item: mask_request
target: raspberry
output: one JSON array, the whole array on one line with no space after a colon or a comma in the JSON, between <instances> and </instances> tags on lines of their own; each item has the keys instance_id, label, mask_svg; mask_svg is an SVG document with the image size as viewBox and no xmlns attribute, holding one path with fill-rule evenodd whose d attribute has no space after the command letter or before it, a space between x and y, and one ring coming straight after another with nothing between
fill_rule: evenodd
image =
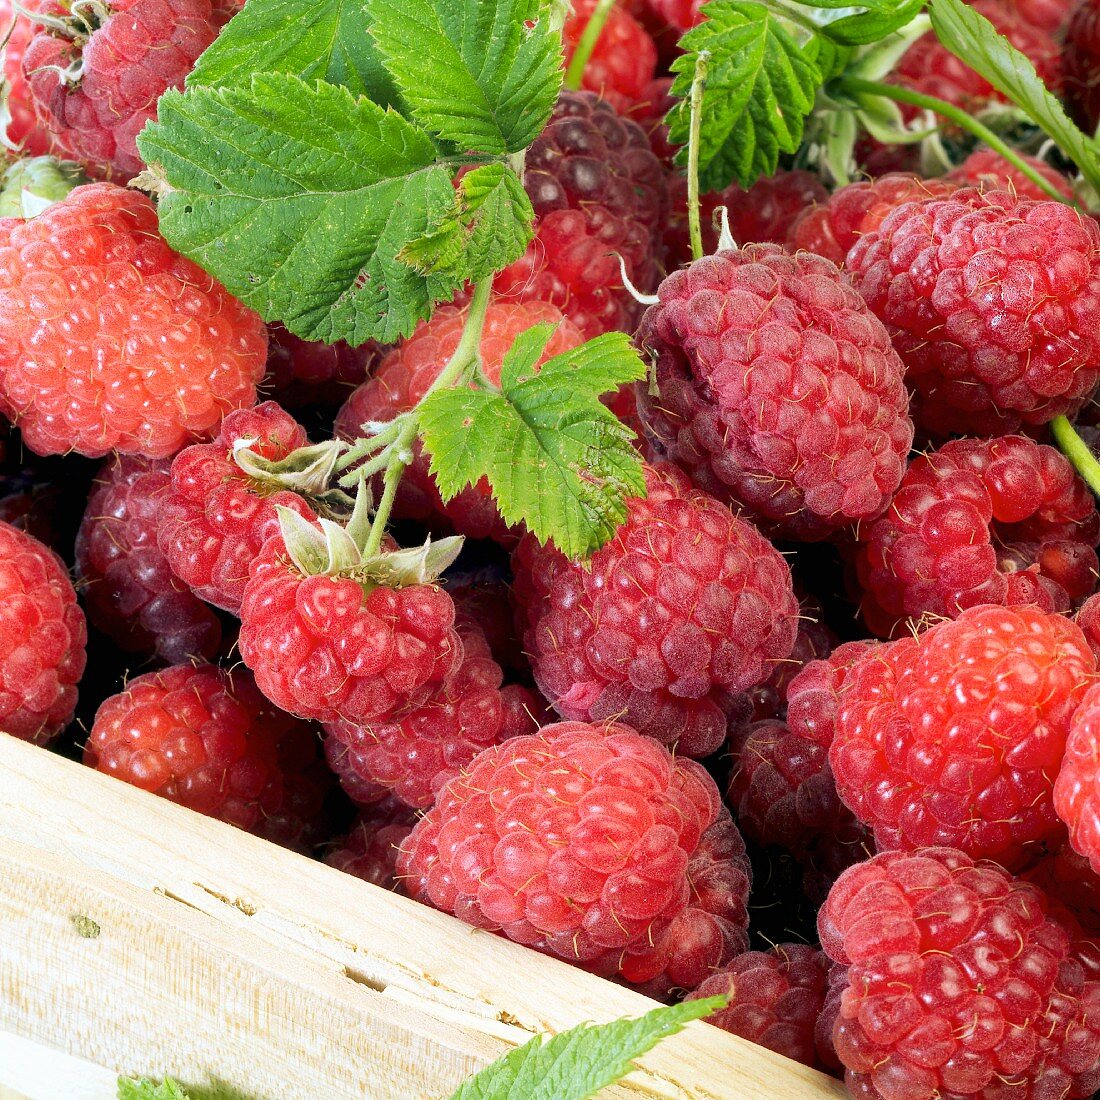
<instances>
[{"instance_id":1,"label":"raspberry","mask_svg":"<svg viewBox=\"0 0 1100 1100\"><path fill-rule=\"evenodd\" d=\"M844 643L831 652L827 657L807 663L795 676L788 687L786 719L789 729L795 734L828 749L831 745L835 734L835 723L840 694L848 673L854 664L879 644L873 641L862 640Z\"/></svg>"},{"instance_id":2,"label":"raspberry","mask_svg":"<svg viewBox=\"0 0 1100 1100\"><path fill-rule=\"evenodd\" d=\"M965 186L975 186L990 190L1008 191L1022 198L1043 201L1051 197L1020 171L1016 166L991 149L982 147L976 150L960 165L947 174L946 179L955 181ZM1074 201L1073 185L1063 174L1038 158L1021 154L1022 158L1068 200Z\"/></svg>"},{"instance_id":3,"label":"raspberry","mask_svg":"<svg viewBox=\"0 0 1100 1100\"><path fill-rule=\"evenodd\" d=\"M466 308L443 306L383 358L370 379L351 394L336 416L334 430L337 437L352 441L362 436L362 425L369 421L388 421L418 403L458 347L467 316ZM485 478L444 504L428 469L428 459L417 444L414 461L402 476L393 515L425 522L443 517L455 531L472 538L491 538L507 546L514 543L518 533L501 518ZM555 307L545 302L514 302L491 301L487 311L480 346L482 368L493 383L499 383L501 362L517 336L538 323L558 325L539 363L580 345L585 339L575 326Z\"/></svg>"},{"instance_id":4,"label":"raspberry","mask_svg":"<svg viewBox=\"0 0 1100 1100\"><path fill-rule=\"evenodd\" d=\"M1100 2L1096 0L1081 0L1074 8L1067 26L1063 51L1064 78L1067 103L1076 121L1090 134L1094 132L1100 119Z\"/></svg>"},{"instance_id":5,"label":"raspberry","mask_svg":"<svg viewBox=\"0 0 1100 1100\"><path fill-rule=\"evenodd\" d=\"M1075 618L1077 624L1084 634L1089 645L1097 659L1100 663L1100 593L1091 596L1082 604Z\"/></svg>"},{"instance_id":6,"label":"raspberry","mask_svg":"<svg viewBox=\"0 0 1100 1100\"><path fill-rule=\"evenodd\" d=\"M706 1018L709 1023L808 1066L815 1067L819 1064L815 1045L815 1026L825 1000L829 962L821 951L803 944L781 944L766 951L750 951L737 956L716 973L708 977L687 999L692 1000L719 995L728 996L729 1006Z\"/></svg>"},{"instance_id":7,"label":"raspberry","mask_svg":"<svg viewBox=\"0 0 1100 1100\"><path fill-rule=\"evenodd\" d=\"M343 342L329 344L302 340L277 324L268 325L269 343L266 375L263 386L285 408L312 404L341 405L356 387L363 383L379 353L379 346L372 341L354 348Z\"/></svg>"},{"instance_id":8,"label":"raspberry","mask_svg":"<svg viewBox=\"0 0 1100 1100\"><path fill-rule=\"evenodd\" d=\"M181 663L192 657L210 658L217 652L221 639L221 624L210 608L173 574L169 562L157 544L158 516L161 502L170 490L169 462L117 455L105 465L89 498L76 543L76 564L90 621L125 651L156 655L168 663Z\"/></svg>"},{"instance_id":9,"label":"raspberry","mask_svg":"<svg viewBox=\"0 0 1100 1100\"><path fill-rule=\"evenodd\" d=\"M918 854L886 853L848 870L837 882L818 917L822 945L831 957L849 967L833 1035L837 1055L846 1068L846 1081L853 1095L891 1100L929 1100L933 1097L1018 1097L1022 1100L1087 1095L1100 1057L1100 985L1089 973L1083 950L1072 945L1066 929L1051 915L1043 892L991 863L977 863L959 851L934 847Z\"/></svg>"},{"instance_id":10,"label":"raspberry","mask_svg":"<svg viewBox=\"0 0 1100 1100\"><path fill-rule=\"evenodd\" d=\"M710 972L746 948L748 866L742 842L707 772L695 762L675 758L661 745L621 725L598 726L573 722L546 727L539 735L514 738L477 755L464 774L451 781L413 831L398 857L398 872L410 894L476 926L499 931L515 941L660 994L674 987L694 988Z\"/></svg>"},{"instance_id":11,"label":"raspberry","mask_svg":"<svg viewBox=\"0 0 1100 1100\"><path fill-rule=\"evenodd\" d=\"M1062 413L1071 414L1083 405L1100 378L1100 226L1060 202L1018 199L1006 192L981 193L967 189L945 199L906 204L893 212L877 231L863 235L848 255L847 266L858 290L886 325L906 367L906 380L920 398L913 408L916 422L932 434L998 435L1026 424L1042 424Z\"/></svg>"},{"instance_id":12,"label":"raspberry","mask_svg":"<svg viewBox=\"0 0 1100 1100\"><path fill-rule=\"evenodd\" d=\"M77 701L77 686L86 665L86 625L65 565L55 553L30 536L5 523L0 523L0 731L37 744L47 744L71 721Z\"/></svg>"},{"instance_id":13,"label":"raspberry","mask_svg":"<svg viewBox=\"0 0 1100 1100\"><path fill-rule=\"evenodd\" d=\"M159 234L155 207L145 195L108 184L83 185L30 221L0 220L0 407L20 428L27 446L38 454L77 452L95 458L113 450L159 458L171 456L190 440L211 435L227 411L253 404L266 353L266 335L260 318L237 301L197 265L172 251Z\"/></svg>"},{"instance_id":14,"label":"raspberry","mask_svg":"<svg viewBox=\"0 0 1100 1100\"><path fill-rule=\"evenodd\" d=\"M1002 0L1002 4L1007 7L1023 21L1040 30L1059 37L1065 29L1074 6L1074 0Z\"/></svg>"},{"instance_id":15,"label":"raspberry","mask_svg":"<svg viewBox=\"0 0 1100 1100\"><path fill-rule=\"evenodd\" d=\"M396 862L400 847L406 840L416 820L415 813L394 798L378 805L359 817L351 830L324 858L327 864L377 886L392 890L397 889Z\"/></svg>"},{"instance_id":16,"label":"raspberry","mask_svg":"<svg viewBox=\"0 0 1100 1100\"><path fill-rule=\"evenodd\" d=\"M886 332L832 263L806 253L791 256L775 245L752 245L703 258L661 283L659 303L647 310L637 336L638 345L653 358L655 390L639 387L641 414L661 451L688 470L699 488L744 507L771 532L804 540L818 539L880 512L901 479L913 434L901 365Z\"/></svg>"},{"instance_id":17,"label":"raspberry","mask_svg":"<svg viewBox=\"0 0 1100 1100\"><path fill-rule=\"evenodd\" d=\"M700 9L707 0L645 0L656 15L679 32L685 32L702 20L702 15Z\"/></svg>"},{"instance_id":18,"label":"raspberry","mask_svg":"<svg viewBox=\"0 0 1100 1100\"><path fill-rule=\"evenodd\" d=\"M1093 940L1100 938L1100 876L1092 870L1089 859L1075 851L1068 842L1057 848L1022 876L1042 889L1052 901L1065 906L1073 917Z\"/></svg>"},{"instance_id":19,"label":"raspberry","mask_svg":"<svg viewBox=\"0 0 1100 1100\"><path fill-rule=\"evenodd\" d=\"M15 11L10 0L0 0L0 38L8 34L6 43L2 47L2 71L0 75L7 95L6 108L9 115L6 132L7 145L35 156L48 153L50 149L49 135L38 122L22 65L23 54L35 33L35 27L27 16Z\"/></svg>"},{"instance_id":20,"label":"raspberry","mask_svg":"<svg viewBox=\"0 0 1100 1100\"><path fill-rule=\"evenodd\" d=\"M444 583L456 606L456 617L472 620L479 627L488 643L493 660L505 670L525 670L529 668L516 633L513 613L509 597L509 586L502 576L489 568L472 573L449 573Z\"/></svg>"},{"instance_id":21,"label":"raspberry","mask_svg":"<svg viewBox=\"0 0 1100 1100\"><path fill-rule=\"evenodd\" d=\"M523 301L546 301L558 306L588 339L611 330L633 331L640 308L625 288L620 273L620 256L632 283L645 291L659 282L658 247L665 206L665 175L642 128L590 93L565 93L561 96L550 124L527 151L524 181L537 217L536 234L524 255L495 277L496 292Z\"/></svg>"},{"instance_id":22,"label":"raspberry","mask_svg":"<svg viewBox=\"0 0 1100 1100\"><path fill-rule=\"evenodd\" d=\"M1061 828L1054 806L1054 784L1071 729L1071 717L1095 672L1095 661L1080 630L1069 619L1031 606L1012 608L979 605L922 633L874 649L855 663L845 676L829 759L841 797L859 819L873 827L879 849L950 845L976 857L994 858L1006 866L1019 865L1037 844L1057 836Z\"/></svg>"},{"instance_id":23,"label":"raspberry","mask_svg":"<svg viewBox=\"0 0 1100 1100\"><path fill-rule=\"evenodd\" d=\"M807 208L790 228L787 243L791 248L809 251L843 265L849 252L862 235L877 229L891 212L905 203L947 196L959 189L959 184L946 179L924 179L912 173L894 172L873 180L855 182L840 188L822 203Z\"/></svg>"},{"instance_id":24,"label":"raspberry","mask_svg":"<svg viewBox=\"0 0 1100 1100\"><path fill-rule=\"evenodd\" d=\"M84 754L85 764L182 805L292 847L307 847L316 830L330 782L318 753L318 741L312 727L269 705L246 672L238 669L231 674L215 666L187 664L148 673L131 680L124 691L108 698L99 707Z\"/></svg>"},{"instance_id":25,"label":"raspberry","mask_svg":"<svg viewBox=\"0 0 1100 1100\"><path fill-rule=\"evenodd\" d=\"M872 630L887 637L902 630L907 619L924 615L955 617L962 609L979 604L1039 604L1050 610L1064 611L1094 590L1098 568L1095 545L1100 537L1100 520L1092 494L1060 451L1019 435L990 440L957 439L913 461L884 516L861 530L855 558L864 619Z\"/></svg>"},{"instance_id":26,"label":"raspberry","mask_svg":"<svg viewBox=\"0 0 1100 1100\"><path fill-rule=\"evenodd\" d=\"M690 756L707 756L725 740L732 695L764 680L775 665L790 654L796 634L798 609L785 560L753 527L706 494L691 490L680 472L664 465L646 470L647 498L628 501L628 517L613 538L586 563L571 562L551 545L544 547L528 534L513 553L514 589L527 649L539 688L563 718L598 722L616 717Z\"/></svg>"},{"instance_id":27,"label":"raspberry","mask_svg":"<svg viewBox=\"0 0 1100 1100\"><path fill-rule=\"evenodd\" d=\"M58 0L44 0L39 9L50 21L38 27L24 54L23 68L38 118L60 150L87 166L94 174L124 183L144 169L135 139L147 123L156 119L157 98L170 88L180 88L199 56L214 40L218 32L209 0L112 0L101 6L106 16L102 21L86 8L79 14Z\"/></svg>"},{"instance_id":28,"label":"raspberry","mask_svg":"<svg viewBox=\"0 0 1100 1100\"><path fill-rule=\"evenodd\" d=\"M671 168L677 148L669 142L666 116L677 100L670 94L672 77L661 77L651 81L625 112L628 117L639 124L647 136L653 153L663 165Z\"/></svg>"},{"instance_id":29,"label":"raspberry","mask_svg":"<svg viewBox=\"0 0 1100 1100\"><path fill-rule=\"evenodd\" d=\"M282 505L309 519L314 515L310 505L296 493L248 476L233 459L234 443L240 439L257 440L252 449L265 458L279 460L307 443L305 431L275 402L265 402L253 409L237 411L226 417L214 442L185 448L172 462L170 487L162 499L157 539L174 572L202 599L232 613L239 614L251 564L265 542L279 531L277 506Z\"/></svg>"},{"instance_id":30,"label":"raspberry","mask_svg":"<svg viewBox=\"0 0 1100 1100\"><path fill-rule=\"evenodd\" d=\"M1094 872L1100 873L1100 738L1100 684L1088 689L1072 719L1063 760L1055 788L1055 807L1060 818L1066 823L1073 848L1088 858Z\"/></svg>"},{"instance_id":31,"label":"raspberry","mask_svg":"<svg viewBox=\"0 0 1100 1100\"><path fill-rule=\"evenodd\" d=\"M584 90L595 93L622 113L644 94L647 86L654 76L657 65L657 49L648 33L624 7L613 6L585 65L581 85ZM566 20L562 30L566 66L570 63L580 39L592 16L598 0L574 0L572 13Z\"/></svg>"}]
</instances>

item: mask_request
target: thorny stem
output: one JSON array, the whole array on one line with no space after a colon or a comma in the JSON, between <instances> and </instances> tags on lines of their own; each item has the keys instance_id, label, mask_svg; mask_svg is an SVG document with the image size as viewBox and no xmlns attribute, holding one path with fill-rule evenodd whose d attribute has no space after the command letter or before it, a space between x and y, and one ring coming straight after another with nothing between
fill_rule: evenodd
<instances>
[{"instance_id":1,"label":"thorny stem","mask_svg":"<svg viewBox=\"0 0 1100 1100\"><path fill-rule=\"evenodd\" d=\"M1053 199L1068 205L1076 205L1061 193L994 132L963 110L940 99L922 94L897 86L851 77L842 77L835 86L841 91L853 94L875 95L932 111L968 131L1011 163L1023 174Z\"/></svg>"},{"instance_id":2,"label":"thorny stem","mask_svg":"<svg viewBox=\"0 0 1100 1100\"><path fill-rule=\"evenodd\" d=\"M1100 496L1100 462L1064 415L1060 415L1053 420L1050 425L1053 437L1059 448L1067 457L1071 464L1096 495Z\"/></svg>"},{"instance_id":3,"label":"thorny stem","mask_svg":"<svg viewBox=\"0 0 1100 1100\"><path fill-rule=\"evenodd\" d=\"M575 92L580 89L584 71L590 57L597 43L616 0L599 0L583 32L564 77L564 87Z\"/></svg>"},{"instance_id":4,"label":"thorny stem","mask_svg":"<svg viewBox=\"0 0 1100 1100\"><path fill-rule=\"evenodd\" d=\"M709 51L700 50L697 57L690 97L690 112L687 174L688 178L688 218L691 249L693 260L699 260L704 254L702 239L700 213L699 163L699 149L701 130L702 99L706 84L707 67L710 57Z\"/></svg>"}]
</instances>

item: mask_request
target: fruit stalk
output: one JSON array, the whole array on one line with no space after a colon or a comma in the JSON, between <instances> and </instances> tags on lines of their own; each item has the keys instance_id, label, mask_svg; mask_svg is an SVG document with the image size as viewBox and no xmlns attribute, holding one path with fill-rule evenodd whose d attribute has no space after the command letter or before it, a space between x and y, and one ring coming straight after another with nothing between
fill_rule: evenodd
<instances>
[{"instance_id":1,"label":"fruit stalk","mask_svg":"<svg viewBox=\"0 0 1100 1100\"><path fill-rule=\"evenodd\" d=\"M1066 456L1077 472L1096 495L1100 496L1100 462L1066 417L1062 415L1055 418L1050 424L1052 435L1059 448Z\"/></svg>"},{"instance_id":2,"label":"fruit stalk","mask_svg":"<svg viewBox=\"0 0 1100 1100\"><path fill-rule=\"evenodd\" d=\"M688 214L690 245L693 259L698 261L704 254L701 231L700 216L699 159L703 95L706 85L707 68L710 57L709 51L701 50L697 56L690 98L690 114L688 160Z\"/></svg>"},{"instance_id":3,"label":"fruit stalk","mask_svg":"<svg viewBox=\"0 0 1100 1100\"><path fill-rule=\"evenodd\" d=\"M599 0L582 34L564 77L564 87L572 91L580 90L585 68L602 32L616 0Z\"/></svg>"}]
</instances>

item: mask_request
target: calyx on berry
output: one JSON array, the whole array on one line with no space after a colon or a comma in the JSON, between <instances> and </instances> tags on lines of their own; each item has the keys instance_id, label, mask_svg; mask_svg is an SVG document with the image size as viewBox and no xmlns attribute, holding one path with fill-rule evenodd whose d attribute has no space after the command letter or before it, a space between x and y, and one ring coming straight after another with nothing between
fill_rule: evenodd
<instances>
[{"instance_id":1,"label":"calyx on berry","mask_svg":"<svg viewBox=\"0 0 1100 1100\"><path fill-rule=\"evenodd\" d=\"M30 219L66 197L75 187L89 182L80 165L48 156L15 159L0 173L0 218Z\"/></svg>"},{"instance_id":2,"label":"calyx on berry","mask_svg":"<svg viewBox=\"0 0 1100 1100\"><path fill-rule=\"evenodd\" d=\"M355 500L341 489L330 486L330 480L347 448L347 444L339 440L331 440L300 448L280 459L270 459L252 449L259 440L253 439L237 439L233 446L233 458L242 471L252 480L257 491L267 496L284 489L297 493L322 512L331 515L343 515L354 506Z\"/></svg>"}]
</instances>

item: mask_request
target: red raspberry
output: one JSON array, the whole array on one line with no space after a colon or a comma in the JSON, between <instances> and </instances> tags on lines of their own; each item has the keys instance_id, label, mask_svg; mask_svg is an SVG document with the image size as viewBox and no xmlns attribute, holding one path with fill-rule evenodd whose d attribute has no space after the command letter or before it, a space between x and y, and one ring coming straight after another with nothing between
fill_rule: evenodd
<instances>
[{"instance_id":1,"label":"red raspberry","mask_svg":"<svg viewBox=\"0 0 1100 1100\"><path fill-rule=\"evenodd\" d=\"M253 404L266 353L266 335L260 318L237 301L197 265L173 252L159 234L155 207L146 195L108 184L83 185L30 221L0 220L0 407L20 428L27 446L38 454L77 452L95 458L113 449L154 458L169 457L194 438L210 436L226 412Z\"/></svg>"},{"instance_id":2,"label":"red raspberry","mask_svg":"<svg viewBox=\"0 0 1100 1100\"><path fill-rule=\"evenodd\" d=\"M463 775L451 781L413 831L398 857L398 872L410 894L476 926L503 932L508 938L657 993L676 987L693 988L710 972L746 948L748 866L742 842L708 774L698 763L673 757L664 747L624 726L564 723L544 728L538 736L519 737L480 752Z\"/></svg>"},{"instance_id":3,"label":"red raspberry","mask_svg":"<svg viewBox=\"0 0 1100 1100\"><path fill-rule=\"evenodd\" d=\"M805 253L791 256L775 245L752 245L701 259L663 280L659 303L646 312L637 336L638 345L654 359L654 389L639 386L639 406L660 451L688 470L699 488L743 506L772 532L805 540L820 538L879 513L902 478L913 432L900 362L886 331L831 262Z\"/></svg>"},{"instance_id":4,"label":"red raspberry","mask_svg":"<svg viewBox=\"0 0 1100 1100\"><path fill-rule=\"evenodd\" d=\"M312 727L269 705L246 672L238 669L231 674L215 666L187 664L148 673L130 681L123 692L110 697L99 707L84 754L85 764L182 805L292 847L307 847L314 837L331 782L318 755L319 742Z\"/></svg>"},{"instance_id":5,"label":"red raspberry","mask_svg":"<svg viewBox=\"0 0 1100 1100\"><path fill-rule=\"evenodd\" d=\"M914 637L906 637L870 651L849 670L843 685L829 758L839 793L858 818L873 827L880 850L950 844L973 856L994 858L1006 866L1019 865L1038 843L1057 837L1062 827L1054 810L1054 787L1075 710L1097 668L1082 632L1068 619L1032 606L1010 608L979 605Z\"/></svg>"},{"instance_id":6,"label":"red raspberry","mask_svg":"<svg viewBox=\"0 0 1100 1100\"><path fill-rule=\"evenodd\" d=\"M823 659L811 661L798 671L788 687L786 721L792 732L827 749L831 746L835 732L835 723L840 694L848 673L855 663L880 644L874 641L861 640L843 643Z\"/></svg>"},{"instance_id":7,"label":"red raspberry","mask_svg":"<svg viewBox=\"0 0 1100 1100\"><path fill-rule=\"evenodd\" d=\"M262 387L286 408L312 404L341 405L356 387L364 382L380 351L377 343L369 342L354 348L341 341L335 344L306 341L294 335L278 324L268 325L269 341L267 373Z\"/></svg>"},{"instance_id":8,"label":"red raspberry","mask_svg":"<svg viewBox=\"0 0 1100 1100\"><path fill-rule=\"evenodd\" d=\"M409 835L416 820L415 812L395 799L390 799L360 816L351 830L324 858L327 864L381 888L397 890L396 863L400 848Z\"/></svg>"},{"instance_id":9,"label":"red raspberry","mask_svg":"<svg viewBox=\"0 0 1100 1100\"><path fill-rule=\"evenodd\" d=\"M1089 645L1097 659L1100 663L1100 592L1091 596L1082 604L1075 617L1076 622L1084 634Z\"/></svg>"},{"instance_id":10,"label":"red raspberry","mask_svg":"<svg viewBox=\"0 0 1100 1100\"><path fill-rule=\"evenodd\" d=\"M1073 9L1067 26L1063 51L1064 78L1067 103L1076 121L1090 134L1094 132L1100 119L1100 2L1096 0L1080 0Z\"/></svg>"},{"instance_id":11,"label":"red raspberry","mask_svg":"<svg viewBox=\"0 0 1100 1100\"><path fill-rule=\"evenodd\" d=\"M199 56L214 40L218 32L209 0L113 0L98 6L106 15L102 18L85 7L79 14L58 0L44 0L38 8L50 22L43 22L25 49L23 68L37 115L58 148L97 175L124 183L144 169L135 139L147 123L156 119L157 98L170 88L180 88Z\"/></svg>"},{"instance_id":12,"label":"red raspberry","mask_svg":"<svg viewBox=\"0 0 1100 1100\"><path fill-rule=\"evenodd\" d=\"M77 687L86 665L86 625L66 568L59 556L30 536L5 523L0 523L0 731L37 744L47 744L71 721L77 701Z\"/></svg>"},{"instance_id":13,"label":"red raspberry","mask_svg":"<svg viewBox=\"0 0 1100 1100\"><path fill-rule=\"evenodd\" d=\"M889 214L905 203L947 196L958 190L960 185L945 179L924 179L912 173L897 172L884 175L877 179L852 183L840 188L820 204L808 207L791 226L787 241L790 248L813 252L843 266L849 252L862 235L878 229Z\"/></svg>"},{"instance_id":14,"label":"red raspberry","mask_svg":"<svg viewBox=\"0 0 1100 1100\"><path fill-rule=\"evenodd\" d=\"M964 608L978 604L1039 604L1050 610L1064 611L1094 590L1098 569L1095 545L1100 537L1100 520L1092 494L1060 451L1019 435L990 440L958 439L913 460L888 510L879 519L861 529L855 557L863 617L873 631L886 637L904 631L906 620L924 615L954 617Z\"/></svg>"},{"instance_id":15,"label":"red raspberry","mask_svg":"<svg viewBox=\"0 0 1100 1100\"><path fill-rule=\"evenodd\" d=\"M337 437L354 441L363 435L362 426L369 421L387 421L418 404L457 348L466 322L467 309L443 305L427 321L422 321L411 335L384 356L370 379L351 394L335 418L334 430ZM455 531L472 538L491 538L507 546L514 543L518 533L504 522L493 499L487 478L464 489L450 501L444 504L428 469L429 461L417 444L415 458L402 477L393 515L425 522L443 517ZM499 384L501 362L517 336L538 323L558 325L539 363L578 346L585 341L578 329L555 307L545 302L514 302L491 301L487 311L480 346L482 368L490 380Z\"/></svg>"},{"instance_id":16,"label":"red raspberry","mask_svg":"<svg viewBox=\"0 0 1100 1100\"><path fill-rule=\"evenodd\" d=\"M485 636L493 659L504 669L527 671L529 666L516 633L514 615L509 596L509 585L497 572L489 568L472 573L448 573L444 584L455 604L457 618L470 620L476 624Z\"/></svg>"},{"instance_id":17,"label":"red raspberry","mask_svg":"<svg viewBox=\"0 0 1100 1100\"><path fill-rule=\"evenodd\" d=\"M1100 873L1100 684L1089 688L1072 719L1064 756L1055 789L1055 807L1060 818L1066 823L1073 848L1089 859L1094 872Z\"/></svg>"},{"instance_id":18,"label":"red raspberry","mask_svg":"<svg viewBox=\"0 0 1100 1100\"><path fill-rule=\"evenodd\" d=\"M960 165L947 174L946 179L955 181L964 186L976 186L988 190L1008 191L1022 198L1043 201L1051 197L1020 171L1016 166L991 149L983 147L976 150ZM1021 154L1022 159L1034 169L1070 202L1074 200L1073 185L1063 174L1038 158Z\"/></svg>"},{"instance_id":19,"label":"red raspberry","mask_svg":"<svg viewBox=\"0 0 1100 1100\"><path fill-rule=\"evenodd\" d=\"M586 562L572 562L554 548L526 535L513 555L514 592L537 684L564 718L599 722L620 716L639 730L691 756L705 756L719 747L726 736L731 696L764 680L774 666L790 654L796 633L798 609L785 560L751 525L705 494L690 489L683 475L668 466L647 469L647 498L628 501L628 517L613 539Z\"/></svg>"},{"instance_id":20,"label":"red raspberry","mask_svg":"<svg viewBox=\"0 0 1100 1100\"><path fill-rule=\"evenodd\" d=\"M497 293L525 301L549 302L559 307L588 339L610 330L633 331L640 310L634 298L625 290L620 271L620 256L632 283L643 291L653 288L659 280L659 237L664 219L665 174L642 128L590 93L563 93L550 124L527 151L524 181L537 217L536 234L525 255L496 276Z\"/></svg>"},{"instance_id":21,"label":"red raspberry","mask_svg":"<svg viewBox=\"0 0 1100 1100\"><path fill-rule=\"evenodd\" d=\"M159 507L170 489L169 462L117 455L104 466L92 491L76 542L76 565L90 621L125 651L156 655L168 663L181 663L193 657L212 658L221 643L221 627L217 616L175 575L157 543Z\"/></svg>"},{"instance_id":22,"label":"red raspberry","mask_svg":"<svg viewBox=\"0 0 1100 1100\"><path fill-rule=\"evenodd\" d=\"M308 443L304 429L275 402L265 402L253 409L236 411L225 418L213 443L194 445L183 450L171 464L171 485L161 504L157 539L174 572L203 600L238 615L252 562L265 542L279 531L277 505L282 505L309 519L314 514L308 503L296 493L248 476L233 459L234 442L243 439L257 440L252 449L266 459L278 460Z\"/></svg>"},{"instance_id":23,"label":"red raspberry","mask_svg":"<svg viewBox=\"0 0 1100 1100\"><path fill-rule=\"evenodd\" d=\"M621 113L644 95L647 86L654 76L657 65L657 49L648 33L624 7L612 6L584 69L581 86L584 90L595 93ZM571 14L566 20L562 31L566 65L570 63L582 35L590 20L598 0L574 0Z\"/></svg>"},{"instance_id":24,"label":"red raspberry","mask_svg":"<svg viewBox=\"0 0 1100 1100\"><path fill-rule=\"evenodd\" d=\"M1090 974L1082 950L1071 945L1066 929L1051 915L1043 892L991 863L979 863L952 849L934 848L915 854L889 852L848 870L837 882L819 916L821 943L830 956L849 967L832 1036L852 1095L885 1100L929 1100L933 1097L1018 1097L1022 1100L1086 1095L1100 1057L1100 984Z\"/></svg>"},{"instance_id":25,"label":"red raspberry","mask_svg":"<svg viewBox=\"0 0 1100 1100\"><path fill-rule=\"evenodd\" d=\"M728 1007L706 1018L709 1023L808 1066L819 1066L815 1040L815 1028L825 1000L829 962L822 952L809 945L779 944L767 951L750 951L737 956L716 973L708 977L686 1000L692 1000L719 995L729 997Z\"/></svg>"},{"instance_id":26,"label":"red raspberry","mask_svg":"<svg viewBox=\"0 0 1100 1100\"><path fill-rule=\"evenodd\" d=\"M1040 424L1081 407L1100 379L1100 226L1060 202L1018 199L1006 192L981 193L967 188L945 199L906 204L892 213L878 230L861 237L846 260L853 282L878 317L885 321L906 367L906 379L920 399L913 412L918 424L933 434L997 435L1025 424Z\"/></svg>"},{"instance_id":27,"label":"red raspberry","mask_svg":"<svg viewBox=\"0 0 1100 1100\"><path fill-rule=\"evenodd\" d=\"M2 49L2 71L0 77L5 87L7 98L6 107L10 117L7 124L6 137L9 148L18 148L32 155L44 155L50 151L50 136L39 124L22 66L23 54L35 33L35 27L27 16L15 11L10 0L0 0L0 38L7 34L7 40Z\"/></svg>"},{"instance_id":28,"label":"red raspberry","mask_svg":"<svg viewBox=\"0 0 1100 1100\"><path fill-rule=\"evenodd\" d=\"M1075 851L1069 843L1064 843L1021 876L1040 887L1052 901L1065 906L1087 935L1100 941L1100 875L1093 871L1088 858Z\"/></svg>"},{"instance_id":29,"label":"red raspberry","mask_svg":"<svg viewBox=\"0 0 1100 1100\"><path fill-rule=\"evenodd\" d=\"M677 101L670 93L672 77L659 77L650 82L643 91L625 111L626 115L640 125L648 137L652 151L661 163L671 169L673 165L673 159L678 148L669 142L668 129L665 121L668 113Z\"/></svg>"},{"instance_id":30,"label":"red raspberry","mask_svg":"<svg viewBox=\"0 0 1100 1100\"><path fill-rule=\"evenodd\" d=\"M701 9L706 0L646 0L647 4L657 16L681 33L688 30L702 20Z\"/></svg>"},{"instance_id":31,"label":"red raspberry","mask_svg":"<svg viewBox=\"0 0 1100 1100\"><path fill-rule=\"evenodd\" d=\"M1002 4L1024 21L1034 27L1060 38L1065 29L1074 6L1074 0L1002 0Z\"/></svg>"}]
</instances>

